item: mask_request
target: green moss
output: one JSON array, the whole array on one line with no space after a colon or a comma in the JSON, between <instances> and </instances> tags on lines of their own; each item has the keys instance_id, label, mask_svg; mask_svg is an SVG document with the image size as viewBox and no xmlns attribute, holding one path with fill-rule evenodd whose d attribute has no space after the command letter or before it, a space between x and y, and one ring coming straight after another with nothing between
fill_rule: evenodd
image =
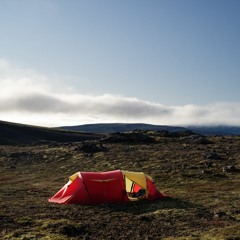
<instances>
[{"instance_id":1,"label":"green moss","mask_svg":"<svg viewBox=\"0 0 240 240\"><path fill-rule=\"evenodd\" d=\"M216 228L212 229L208 232L202 235L201 238L201 239L206 240L210 240L214 239L219 240L232 240L239 239L240 233L240 223L236 223L229 226L228 226L221 228Z\"/></svg>"}]
</instances>

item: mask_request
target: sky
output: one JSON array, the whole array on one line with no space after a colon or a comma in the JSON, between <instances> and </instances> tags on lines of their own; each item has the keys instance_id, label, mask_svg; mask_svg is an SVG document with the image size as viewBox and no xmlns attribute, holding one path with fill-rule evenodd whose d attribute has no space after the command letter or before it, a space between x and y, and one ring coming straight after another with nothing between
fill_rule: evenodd
<instances>
[{"instance_id":1,"label":"sky","mask_svg":"<svg viewBox=\"0 0 240 240\"><path fill-rule=\"evenodd\" d=\"M100 0L0 0L0 120L50 127L96 123L143 123L185 126L192 125L231 125L240 126L240 0L203 0L199 1L189 0Z\"/></svg>"}]
</instances>

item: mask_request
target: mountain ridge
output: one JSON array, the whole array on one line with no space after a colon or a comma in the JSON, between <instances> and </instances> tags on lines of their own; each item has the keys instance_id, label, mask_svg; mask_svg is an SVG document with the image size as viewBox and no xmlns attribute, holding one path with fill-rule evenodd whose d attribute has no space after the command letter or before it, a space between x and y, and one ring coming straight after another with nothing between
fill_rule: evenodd
<instances>
[{"instance_id":1,"label":"mountain ridge","mask_svg":"<svg viewBox=\"0 0 240 240\"><path fill-rule=\"evenodd\" d=\"M209 126L192 126L184 127L161 125L156 125L141 123L110 123L88 124L81 125L75 126L68 126L53 128L42 127L30 125L8 122L0 120L0 144L29 144L35 142L42 141L65 142L73 142L91 140L96 140L100 139L105 136L109 133L120 132L128 132L136 130L140 130L145 131L149 130L156 131L181 132L189 130L199 134L206 135L240 135L240 127L230 126L217 126L213 127Z\"/></svg>"},{"instance_id":2,"label":"mountain ridge","mask_svg":"<svg viewBox=\"0 0 240 240\"><path fill-rule=\"evenodd\" d=\"M165 131L174 132L179 131L183 131L187 130L187 129L183 127L162 125L155 125L143 123L98 123L96 124L88 124L73 126L64 126L59 128L61 129L84 132L95 133L105 133L122 132L126 132L136 130L136 129L141 130L146 130Z\"/></svg>"},{"instance_id":3,"label":"mountain ridge","mask_svg":"<svg viewBox=\"0 0 240 240\"><path fill-rule=\"evenodd\" d=\"M200 134L207 135L240 135L240 127L236 126L219 125L217 126L193 126L195 125L182 127L178 126L158 125L157 125L141 123L99 123L95 124L86 124L74 126L64 126L59 128L61 129L84 132L95 133L104 133L121 132L125 132L132 131L137 129L142 130L167 131L172 132L176 132L189 130Z\"/></svg>"}]
</instances>

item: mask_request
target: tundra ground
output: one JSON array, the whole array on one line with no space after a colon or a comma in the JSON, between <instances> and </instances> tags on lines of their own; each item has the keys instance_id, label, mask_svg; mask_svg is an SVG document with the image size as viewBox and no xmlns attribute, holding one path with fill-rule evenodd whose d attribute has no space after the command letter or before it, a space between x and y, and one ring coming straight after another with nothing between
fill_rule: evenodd
<instances>
[{"instance_id":1,"label":"tundra ground","mask_svg":"<svg viewBox=\"0 0 240 240\"><path fill-rule=\"evenodd\" d=\"M180 240L187 239L213 239L236 240L240 238L240 136L212 136L202 141L193 136L164 136L154 131L145 133L156 141L147 143L137 142L114 142L89 141L88 143L98 147L99 151L89 153L78 147L83 143L43 143L27 145L0 145L0 179L1 183L0 195L1 199L0 204L0 239L54 239L58 240L71 239L176 239ZM136 171L142 171L153 177L155 184L160 191L166 194L171 198L152 202L141 201L126 204L90 206L78 205L60 205L47 202L48 198L55 194L66 182L69 176L78 171L107 171L117 169Z\"/></svg>"}]
</instances>

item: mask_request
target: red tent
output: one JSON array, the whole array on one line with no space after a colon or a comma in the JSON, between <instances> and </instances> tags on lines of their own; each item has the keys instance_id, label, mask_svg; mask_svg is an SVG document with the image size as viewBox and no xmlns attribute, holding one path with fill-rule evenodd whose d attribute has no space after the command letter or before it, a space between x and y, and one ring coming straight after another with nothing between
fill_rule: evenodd
<instances>
[{"instance_id":1,"label":"red tent","mask_svg":"<svg viewBox=\"0 0 240 240\"><path fill-rule=\"evenodd\" d=\"M115 170L116 171L102 172L78 172L73 175L69 177L69 181L52 197L49 200L49 202L54 202L62 204L89 204L112 203L122 203L132 201L137 201L141 199L145 199L150 200L160 199L166 197L165 195L161 193L156 189L150 176L147 175L141 172L131 172L127 171Z\"/></svg>"}]
</instances>

